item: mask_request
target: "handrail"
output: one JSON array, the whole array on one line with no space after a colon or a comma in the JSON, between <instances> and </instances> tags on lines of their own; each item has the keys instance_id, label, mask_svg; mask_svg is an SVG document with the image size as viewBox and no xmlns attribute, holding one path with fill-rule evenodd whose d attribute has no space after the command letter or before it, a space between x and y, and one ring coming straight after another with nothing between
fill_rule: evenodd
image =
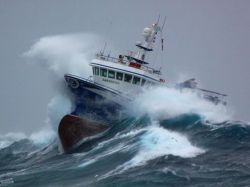
<instances>
[{"instance_id":1,"label":"handrail","mask_svg":"<svg viewBox=\"0 0 250 187\"><path fill-rule=\"evenodd\" d=\"M96 57L102 60L109 61L114 63L118 63L119 59L120 58L117 58L113 57L100 54L97 54ZM141 68L138 68L145 71L151 74L155 74L160 75L161 72L160 71L148 66L142 65L141 64ZM126 60L122 60L123 63L120 64L126 65L128 66L130 62L131 61Z\"/></svg>"}]
</instances>

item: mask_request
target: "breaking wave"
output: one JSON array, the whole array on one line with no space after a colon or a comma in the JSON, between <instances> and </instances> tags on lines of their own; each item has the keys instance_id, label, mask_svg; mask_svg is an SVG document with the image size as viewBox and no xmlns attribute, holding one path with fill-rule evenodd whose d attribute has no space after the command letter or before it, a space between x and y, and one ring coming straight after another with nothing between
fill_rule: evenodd
<instances>
[{"instance_id":1,"label":"breaking wave","mask_svg":"<svg viewBox=\"0 0 250 187\"><path fill-rule=\"evenodd\" d=\"M38 147L43 147L48 145L52 142L53 142L56 135L54 131L49 127L45 127L39 131L35 132L30 135L26 135L25 133L9 133L0 136L0 149L3 149L8 147L15 143L25 140L27 140L31 142L34 145Z\"/></svg>"}]
</instances>

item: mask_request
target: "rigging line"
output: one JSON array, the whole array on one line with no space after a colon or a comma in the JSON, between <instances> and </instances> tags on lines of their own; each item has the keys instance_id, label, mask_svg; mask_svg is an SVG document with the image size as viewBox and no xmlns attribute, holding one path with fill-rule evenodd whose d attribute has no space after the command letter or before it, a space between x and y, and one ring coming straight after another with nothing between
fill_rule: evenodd
<instances>
[{"instance_id":1,"label":"rigging line","mask_svg":"<svg viewBox=\"0 0 250 187\"><path fill-rule=\"evenodd\" d=\"M156 62L158 62L158 58L159 50L158 51L159 45L156 45L156 48L154 58L154 63L152 63L154 66L154 68L157 68L158 63Z\"/></svg>"},{"instance_id":2,"label":"rigging line","mask_svg":"<svg viewBox=\"0 0 250 187\"><path fill-rule=\"evenodd\" d=\"M159 49L161 48L157 45L155 45L156 47L155 46L156 50L154 57L152 57L152 60L154 58L154 63L150 63L155 66L153 67L156 68L158 67L156 66L160 64L156 62L158 62L158 56L159 52L158 51L158 47ZM158 25L160 21L161 17L160 13L159 15L156 23ZM161 33L161 29L160 27L160 31ZM155 44L157 43L156 41ZM166 20L166 17L165 18Z\"/></svg>"},{"instance_id":3,"label":"rigging line","mask_svg":"<svg viewBox=\"0 0 250 187\"><path fill-rule=\"evenodd\" d=\"M161 33L161 50L162 48L161 52L162 51L160 63L160 69L161 71L163 60L164 60L163 57L164 44L163 31L165 25L166 19L166 15L164 18L164 21L160 31Z\"/></svg>"}]
</instances>

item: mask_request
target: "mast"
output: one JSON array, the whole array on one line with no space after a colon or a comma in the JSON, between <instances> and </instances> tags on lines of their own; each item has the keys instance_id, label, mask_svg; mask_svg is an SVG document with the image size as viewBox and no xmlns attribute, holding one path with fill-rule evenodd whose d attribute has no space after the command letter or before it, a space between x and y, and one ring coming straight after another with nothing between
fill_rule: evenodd
<instances>
[{"instance_id":1,"label":"mast","mask_svg":"<svg viewBox=\"0 0 250 187\"><path fill-rule=\"evenodd\" d=\"M132 57L135 61L141 64L147 64L149 63L145 62L146 53L149 52L153 51L154 44L156 40L156 36L159 31L161 31L161 27L157 24L159 24L159 17L157 22L153 24L149 27L145 27L142 34L144 38L144 40L143 42L139 42L135 45L140 49L134 57Z\"/></svg>"},{"instance_id":2,"label":"mast","mask_svg":"<svg viewBox=\"0 0 250 187\"><path fill-rule=\"evenodd\" d=\"M160 30L161 33L164 26L166 17L164 20L164 22L161 28L159 25L160 16L159 15L157 22L148 27L145 27L142 34L144 38L144 41L142 42L137 42L136 45L140 50L134 55L128 55L127 57L128 59L132 59L137 62L135 63L143 64L147 64L149 63L145 61L146 54L153 51L155 40L156 42L156 36Z\"/></svg>"}]
</instances>

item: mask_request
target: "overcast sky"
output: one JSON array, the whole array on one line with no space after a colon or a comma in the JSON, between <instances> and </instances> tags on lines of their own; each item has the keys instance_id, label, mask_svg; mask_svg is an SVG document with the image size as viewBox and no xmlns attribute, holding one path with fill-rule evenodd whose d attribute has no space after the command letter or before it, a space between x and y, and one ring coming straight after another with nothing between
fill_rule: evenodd
<instances>
[{"instance_id":1,"label":"overcast sky","mask_svg":"<svg viewBox=\"0 0 250 187\"><path fill-rule=\"evenodd\" d=\"M235 120L241 120L250 121L249 110L250 101L249 97L250 93L250 61L250 1L246 0L128 0L69 0L0 0L0 82L1 86L0 93L0 134L16 131L23 131L27 133L35 131L43 126L47 115L47 105L55 93L50 75L46 69L36 65L26 64L27 59L23 56L40 37L77 33L93 33L105 39L118 51L124 52L135 49L134 45L136 41L140 39L143 28L153 23L160 14L167 17L164 33L166 43L163 55L164 63L164 75L167 80L177 80L181 77L196 78L201 84L205 88L223 92L229 95L228 99L229 107L235 111Z\"/></svg>"}]
</instances>

